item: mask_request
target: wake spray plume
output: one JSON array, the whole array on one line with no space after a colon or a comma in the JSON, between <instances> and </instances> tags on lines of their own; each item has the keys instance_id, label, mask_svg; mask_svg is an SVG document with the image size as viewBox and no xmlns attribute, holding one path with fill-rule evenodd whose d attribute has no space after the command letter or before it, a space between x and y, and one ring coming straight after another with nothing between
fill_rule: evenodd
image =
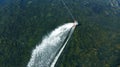
<instances>
[{"instance_id":1,"label":"wake spray plume","mask_svg":"<svg viewBox=\"0 0 120 67\"><path fill-rule=\"evenodd\" d=\"M71 35L73 32L76 25L73 23L68 23L66 24L61 26L57 28L48 35L44 37L41 43L42 44L40 44L37 46L36 47L33 51L31 57L30 61L28 63L27 67L54 67L55 64L58 59L58 58L63 50L68 41L71 36Z\"/></svg>"}]
</instances>

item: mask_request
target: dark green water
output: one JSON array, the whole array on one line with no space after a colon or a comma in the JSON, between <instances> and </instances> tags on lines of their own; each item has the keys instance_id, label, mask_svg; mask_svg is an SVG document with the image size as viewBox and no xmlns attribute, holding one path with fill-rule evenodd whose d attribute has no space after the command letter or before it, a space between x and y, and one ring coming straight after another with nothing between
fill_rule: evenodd
<instances>
[{"instance_id":1,"label":"dark green water","mask_svg":"<svg viewBox=\"0 0 120 67\"><path fill-rule=\"evenodd\" d=\"M59 59L56 65L56 67L119 67L120 65L120 0L65 0L66 3L71 10L76 19L82 24L81 26L77 27L73 35ZM26 67L27 64L29 60L33 49L35 48L36 44L40 43L42 39L42 37L58 26L63 24L69 22L73 21L69 14L61 2L62 1L56 0L0 0L0 67Z\"/></svg>"}]
</instances>

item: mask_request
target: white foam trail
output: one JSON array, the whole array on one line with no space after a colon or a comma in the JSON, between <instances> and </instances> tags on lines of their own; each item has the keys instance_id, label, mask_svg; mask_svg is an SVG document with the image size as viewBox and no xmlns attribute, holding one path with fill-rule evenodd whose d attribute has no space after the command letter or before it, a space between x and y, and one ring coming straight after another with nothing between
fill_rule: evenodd
<instances>
[{"instance_id":1,"label":"white foam trail","mask_svg":"<svg viewBox=\"0 0 120 67\"><path fill-rule=\"evenodd\" d=\"M50 64L54 64L52 63L54 59L54 58L58 57L56 56L58 53L64 42L64 41L66 38L69 32L73 26L75 24L71 23L67 23L67 24L61 26L57 28L53 31L47 36L44 37L41 43L42 44L40 44L37 46L36 47L33 51L31 57L31 58L27 66L28 67L50 67L50 65L53 66ZM68 38L67 41L66 41L64 46L65 46L70 37L72 33L71 33ZM54 65L55 65L55 64L57 60L56 58ZM62 49L64 49L63 47Z\"/></svg>"}]
</instances>

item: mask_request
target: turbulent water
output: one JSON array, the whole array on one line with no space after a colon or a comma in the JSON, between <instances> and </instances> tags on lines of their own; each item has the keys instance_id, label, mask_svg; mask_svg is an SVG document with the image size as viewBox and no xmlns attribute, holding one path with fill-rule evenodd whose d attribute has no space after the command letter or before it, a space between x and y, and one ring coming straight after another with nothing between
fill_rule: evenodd
<instances>
[{"instance_id":1,"label":"turbulent water","mask_svg":"<svg viewBox=\"0 0 120 67\"><path fill-rule=\"evenodd\" d=\"M68 23L66 24L61 26L57 28L48 35L44 37L41 43L42 44L40 44L37 46L36 47L33 51L31 57L31 58L27 66L28 67L51 67L49 66L54 67L55 64L57 60L64 48L66 44L71 36L71 35L74 30L74 28L75 28L73 23Z\"/></svg>"}]
</instances>

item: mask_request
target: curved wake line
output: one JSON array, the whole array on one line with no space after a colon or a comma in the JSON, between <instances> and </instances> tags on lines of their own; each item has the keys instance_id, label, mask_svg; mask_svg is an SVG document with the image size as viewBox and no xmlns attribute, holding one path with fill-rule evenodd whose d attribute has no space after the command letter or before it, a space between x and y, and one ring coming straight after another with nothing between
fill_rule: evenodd
<instances>
[{"instance_id":1,"label":"curved wake line","mask_svg":"<svg viewBox=\"0 0 120 67\"><path fill-rule=\"evenodd\" d=\"M50 64L54 62L52 61L56 59L55 58L61 48L62 47L65 40L66 39L69 32L74 25L74 23L69 23L65 24L57 28L53 31L47 36L44 37L41 43L42 44L40 44L37 46L36 47L32 52L31 58L29 62L28 63L27 67L46 67L53 66ZM66 45L68 41L71 35L70 34L66 42L65 43ZM54 65L56 63L55 61ZM62 49L64 49L63 47Z\"/></svg>"}]
</instances>

